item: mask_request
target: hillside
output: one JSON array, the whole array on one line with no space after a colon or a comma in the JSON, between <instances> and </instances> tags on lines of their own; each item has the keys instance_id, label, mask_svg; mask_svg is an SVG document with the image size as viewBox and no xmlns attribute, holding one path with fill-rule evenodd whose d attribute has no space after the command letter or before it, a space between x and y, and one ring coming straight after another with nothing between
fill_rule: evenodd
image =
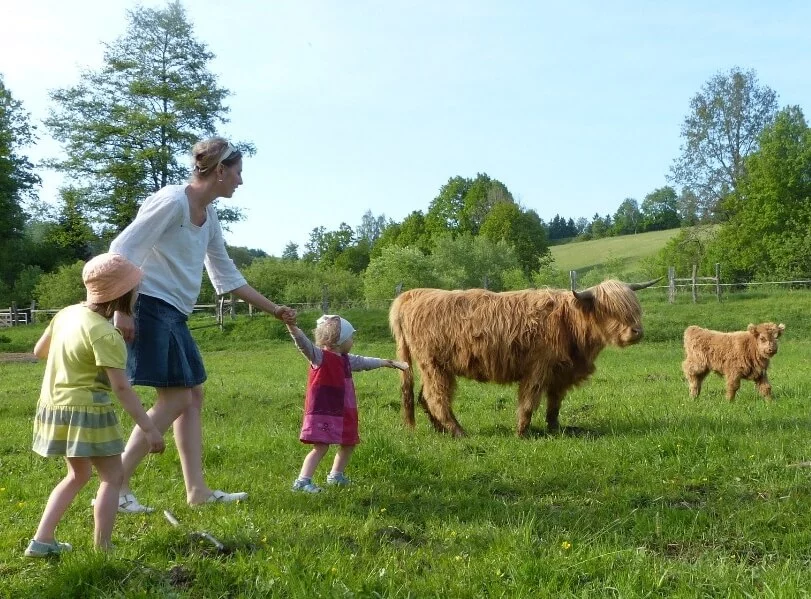
<instances>
[{"instance_id":1,"label":"hillside","mask_svg":"<svg viewBox=\"0 0 811 599\"><path fill-rule=\"evenodd\" d=\"M552 246L550 249L555 261L555 266L562 270L576 270L580 272L586 272L611 260L622 260L624 269L630 270L643 259L656 254L668 241L678 233L679 229L666 230L586 241L569 243L564 245Z\"/></svg>"}]
</instances>

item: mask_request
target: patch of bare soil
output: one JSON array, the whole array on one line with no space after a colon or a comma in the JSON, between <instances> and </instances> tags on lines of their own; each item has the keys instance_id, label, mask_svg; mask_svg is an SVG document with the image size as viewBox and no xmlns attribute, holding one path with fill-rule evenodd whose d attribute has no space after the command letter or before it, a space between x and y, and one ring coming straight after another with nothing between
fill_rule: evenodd
<instances>
[{"instance_id":1,"label":"patch of bare soil","mask_svg":"<svg viewBox=\"0 0 811 599\"><path fill-rule=\"evenodd\" d=\"M4 353L0 352L0 362L36 362L39 360L31 353Z\"/></svg>"}]
</instances>

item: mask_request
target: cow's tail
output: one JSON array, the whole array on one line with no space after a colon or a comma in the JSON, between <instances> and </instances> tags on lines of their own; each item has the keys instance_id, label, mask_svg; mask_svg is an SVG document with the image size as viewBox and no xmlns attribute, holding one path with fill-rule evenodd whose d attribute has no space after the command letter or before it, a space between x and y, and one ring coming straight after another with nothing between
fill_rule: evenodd
<instances>
[{"instance_id":1,"label":"cow's tail","mask_svg":"<svg viewBox=\"0 0 811 599\"><path fill-rule=\"evenodd\" d=\"M397 297L392 304L389 315L389 324L396 343L398 360L408 363L409 367L401 372L402 417L405 423L412 429L415 425L414 392L414 385L413 372L411 366L412 361L411 354L407 339L402 327L401 316L401 298Z\"/></svg>"}]
</instances>

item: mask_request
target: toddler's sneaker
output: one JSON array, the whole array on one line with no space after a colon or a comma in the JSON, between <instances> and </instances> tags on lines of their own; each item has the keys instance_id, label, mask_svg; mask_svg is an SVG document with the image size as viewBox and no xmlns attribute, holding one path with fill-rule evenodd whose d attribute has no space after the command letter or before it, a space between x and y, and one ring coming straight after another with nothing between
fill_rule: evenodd
<instances>
[{"instance_id":1,"label":"toddler's sneaker","mask_svg":"<svg viewBox=\"0 0 811 599\"><path fill-rule=\"evenodd\" d=\"M330 473L326 479L326 483L330 485L346 486L350 484L352 481L341 472L335 473Z\"/></svg>"},{"instance_id":2,"label":"toddler's sneaker","mask_svg":"<svg viewBox=\"0 0 811 599\"><path fill-rule=\"evenodd\" d=\"M64 552L68 552L72 550L72 546L69 544L56 541L55 539L53 543L46 543L40 542L32 538L24 553L25 557L45 557L54 555L58 555Z\"/></svg>"},{"instance_id":3,"label":"toddler's sneaker","mask_svg":"<svg viewBox=\"0 0 811 599\"><path fill-rule=\"evenodd\" d=\"M298 492L317 493L321 492L321 488L314 484L312 482L310 479L303 479L299 478L293 483L292 490Z\"/></svg>"}]
</instances>

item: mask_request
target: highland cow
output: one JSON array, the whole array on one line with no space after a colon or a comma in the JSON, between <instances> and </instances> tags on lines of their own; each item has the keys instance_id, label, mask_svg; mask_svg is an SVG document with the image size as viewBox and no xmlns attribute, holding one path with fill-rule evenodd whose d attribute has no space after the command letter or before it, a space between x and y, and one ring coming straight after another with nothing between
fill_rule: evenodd
<instances>
[{"instance_id":1,"label":"highland cow","mask_svg":"<svg viewBox=\"0 0 811 599\"><path fill-rule=\"evenodd\" d=\"M721 332L690 326L684 331L684 344L685 358L682 364L682 369L689 384L690 396L694 398L699 396L704 378L712 371L726 378L726 396L729 401L733 401L743 379L754 381L758 392L767 400L771 400L771 386L767 377L767 370L771 359L777 352L777 340L785 329L785 325L768 322L756 325L749 324L746 331L728 332Z\"/></svg>"},{"instance_id":2,"label":"highland cow","mask_svg":"<svg viewBox=\"0 0 811 599\"><path fill-rule=\"evenodd\" d=\"M451 409L457 375L482 382L518 383L517 434L522 437L526 434L543 393L547 395L546 422L549 431L559 430L559 412L563 398L570 388L586 380L595 370L594 362L604 347L610 345L626 347L642 339L641 307L634 292L657 282L628 285L619 281L609 280L583 291L541 289L497 293L480 289L448 291L433 289L412 289L395 298L390 310L390 325L396 341L399 359L410 364L415 360L423 382L418 399L436 430L462 436L464 432ZM412 370L400 373L404 420L409 427L414 427L414 395Z\"/></svg>"}]
</instances>

